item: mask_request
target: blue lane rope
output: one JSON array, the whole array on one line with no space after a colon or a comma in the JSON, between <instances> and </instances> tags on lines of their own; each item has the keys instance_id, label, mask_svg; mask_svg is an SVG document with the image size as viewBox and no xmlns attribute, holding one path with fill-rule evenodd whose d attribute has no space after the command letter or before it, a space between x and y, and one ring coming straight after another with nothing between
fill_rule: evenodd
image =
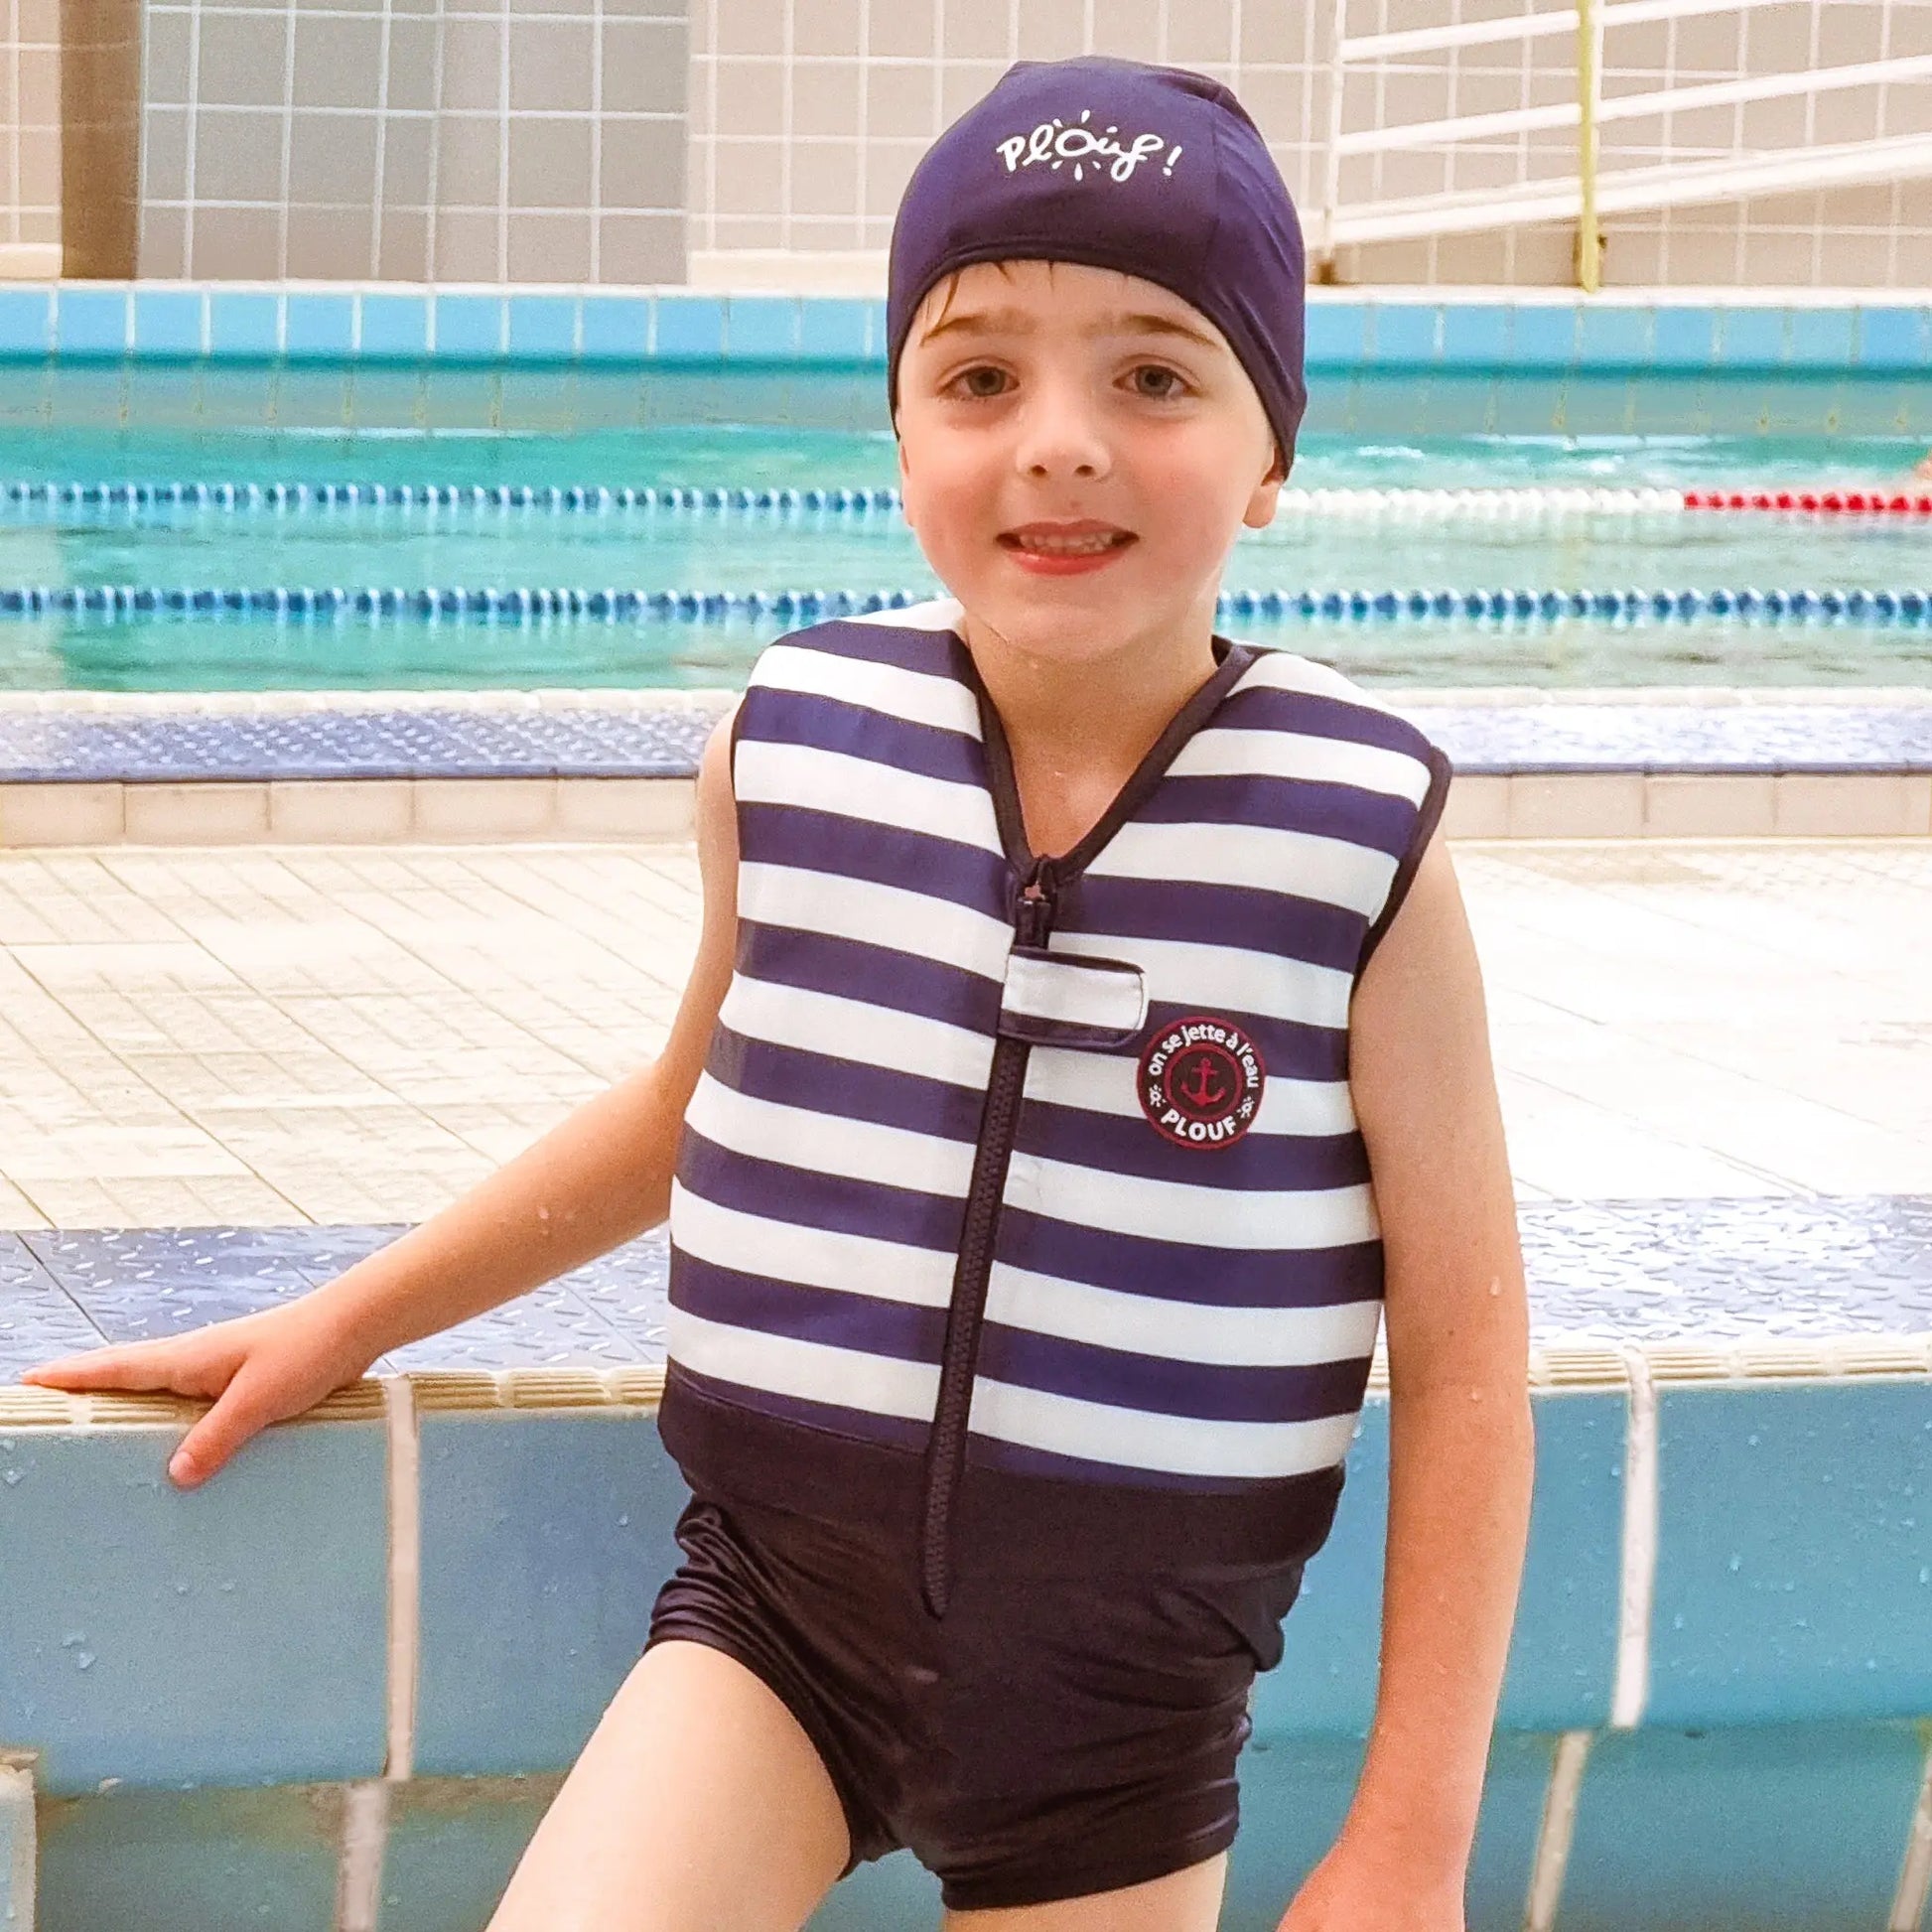
<instances>
[{"instance_id":1,"label":"blue lane rope","mask_svg":"<svg viewBox=\"0 0 1932 1932\"><path fill-rule=\"evenodd\" d=\"M175 505L239 510L300 510L319 507L444 508L599 512L638 509L682 511L834 511L865 514L898 510L900 493L894 487L621 486L322 482L213 482L171 480L47 481L18 479L0 482L0 500L54 507Z\"/></svg>"},{"instance_id":2,"label":"blue lane rope","mask_svg":"<svg viewBox=\"0 0 1932 1932\"><path fill-rule=\"evenodd\" d=\"M931 600L932 590L784 589L775 591L678 590L561 587L189 587L146 585L0 585L0 619L69 614L112 621L141 617L264 617L291 623L345 618L426 621L475 618L522 624L554 619L722 621L773 619L806 621L901 609ZM1238 590L1220 595L1219 618L1334 623L1435 621L1548 621L1568 619L1675 622L1720 618L1773 625L1849 622L1922 627L1932 623L1932 590L1800 588L1739 589Z\"/></svg>"}]
</instances>

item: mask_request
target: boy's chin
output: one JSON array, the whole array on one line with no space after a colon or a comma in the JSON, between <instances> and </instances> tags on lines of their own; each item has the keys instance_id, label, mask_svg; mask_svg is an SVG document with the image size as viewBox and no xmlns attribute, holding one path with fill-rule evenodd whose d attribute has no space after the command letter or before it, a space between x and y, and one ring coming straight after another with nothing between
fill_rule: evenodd
<instances>
[{"instance_id":1,"label":"boy's chin","mask_svg":"<svg viewBox=\"0 0 1932 1932\"><path fill-rule=\"evenodd\" d=\"M1085 595L1064 582L1039 598L995 597L978 604L964 600L969 621L995 633L1009 648L1042 660L1074 664L1102 660L1118 652L1146 629L1150 614L1142 602L1101 594Z\"/></svg>"}]
</instances>

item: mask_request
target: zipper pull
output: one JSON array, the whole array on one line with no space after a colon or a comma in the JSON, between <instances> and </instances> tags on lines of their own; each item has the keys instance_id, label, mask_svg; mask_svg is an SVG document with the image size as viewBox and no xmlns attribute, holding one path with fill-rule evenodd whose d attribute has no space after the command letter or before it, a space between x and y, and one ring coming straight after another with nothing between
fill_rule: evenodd
<instances>
[{"instance_id":1,"label":"zipper pull","mask_svg":"<svg viewBox=\"0 0 1932 1932\"><path fill-rule=\"evenodd\" d=\"M1050 860L1041 857L1035 861L1031 874L1022 884L1015 915L1016 939L1019 945L1031 947L1043 947L1052 928L1056 907L1055 885L1050 873Z\"/></svg>"}]
</instances>

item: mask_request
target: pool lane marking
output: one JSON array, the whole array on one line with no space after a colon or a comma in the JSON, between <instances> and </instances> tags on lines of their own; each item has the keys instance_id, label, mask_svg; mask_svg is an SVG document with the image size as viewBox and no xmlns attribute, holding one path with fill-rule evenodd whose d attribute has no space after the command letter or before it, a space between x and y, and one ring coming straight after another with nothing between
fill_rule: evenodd
<instances>
[{"instance_id":1,"label":"pool lane marking","mask_svg":"<svg viewBox=\"0 0 1932 1932\"><path fill-rule=\"evenodd\" d=\"M353 509L447 509L604 515L625 513L899 515L901 493L891 485L650 484L475 484L338 480L118 480L0 479L0 500L49 506L173 506L240 513ZM1277 511L1285 518L1319 515L1376 520L1555 520L1574 515L1646 516L1686 512L1886 517L1932 517L1932 492L1919 487L1776 485L1741 488L1545 483L1517 485L1293 485L1280 491Z\"/></svg>"},{"instance_id":2,"label":"pool lane marking","mask_svg":"<svg viewBox=\"0 0 1932 1932\"><path fill-rule=\"evenodd\" d=\"M381 1778L350 1783L345 1789L335 1932L377 1932L382 1872L388 1832L390 1788L412 1777L420 1654L420 1431L412 1384L406 1376L379 1377L384 1409L386 1450L387 1643L385 1753Z\"/></svg>"},{"instance_id":3,"label":"pool lane marking","mask_svg":"<svg viewBox=\"0 0 1932 1932\"><path fill-rule=\"evenodd\" d=\"M1932 1886L1932 1742L1928 1742L1926 1766L1909 1830L1896 1892L1887 1924L1887 1932L1918 1932Z\"/></svg>"},{"instance_id":4,"label":"pool lane marking","mask_svg":"<svg viewBox=\"0 0 1932 1932\"><path fill-rule=\"evenodd\" d=\"M931 586L750 589L746 590L564 585L489 586L53 584L0 583L0 621L70 616L90 623L248 620L284 625L395 621L410 623L481 622L521 627L565 621L707 622L740 619L808 621L918 608L934 601ZM1548 586L1269 588L1223 590L1216 601L1219 615L1268 621L1368 623L1459 621L1511 624L1572 621L1684 622L1715 619L1756 626L1891 626L1913 631L1932 625L1932 586L1635 587L1559 590Z\"/></svg>"},{"instance_id":5,"label":"pool lane marking","mask_svg":"<svg viewBox=\"0 0 1932 1932\"><path fill-rule=\"evenodd\" d=\"M1572 1846L1582 1784L1593 1734L1587 1730L1563 1732L1557 1742L1533 1863L1524 1922L1524 1932L1552 1932L1556 1925Z\"/></svg>"},{"instance_id":6,"label":"pool lane marking","mask_svg":"<svg viewBox=\"0 0 1932 1932\"><path fill-rule=\"evenodd\" d=\"M1658 1551L1660 1509L1657 1393L1647 1355L1639 1344L1621 1346L1629 1382L1624 1473L1624 1493L1618 1634L1610 1713L1612 1728L1634 1728L1642 1722L1648 1694L1650 1637Z\"/></svg>"}]
</instances>

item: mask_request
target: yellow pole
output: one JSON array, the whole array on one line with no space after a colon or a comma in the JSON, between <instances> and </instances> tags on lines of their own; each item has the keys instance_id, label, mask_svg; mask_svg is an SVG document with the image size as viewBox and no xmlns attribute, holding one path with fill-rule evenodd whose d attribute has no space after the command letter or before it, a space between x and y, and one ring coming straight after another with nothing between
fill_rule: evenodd
<instances>
[{"instance_id":1,"label":"yellow pole","mask_svg":"<svg viewBox=\"0 0 1932 1932\"><path fill-rule=\"evenodd\" d=\"M1597 221L1596 199L1598 156L1597 108L1600 90L1601 29L1596 0L1578 0L1579 24L1578 82L1580 115L1578 156L1581 198L1576 253L1576 276L1582 291L1593 294L1600 288L1601 237Z\"/></svg>"}]
</instances>

